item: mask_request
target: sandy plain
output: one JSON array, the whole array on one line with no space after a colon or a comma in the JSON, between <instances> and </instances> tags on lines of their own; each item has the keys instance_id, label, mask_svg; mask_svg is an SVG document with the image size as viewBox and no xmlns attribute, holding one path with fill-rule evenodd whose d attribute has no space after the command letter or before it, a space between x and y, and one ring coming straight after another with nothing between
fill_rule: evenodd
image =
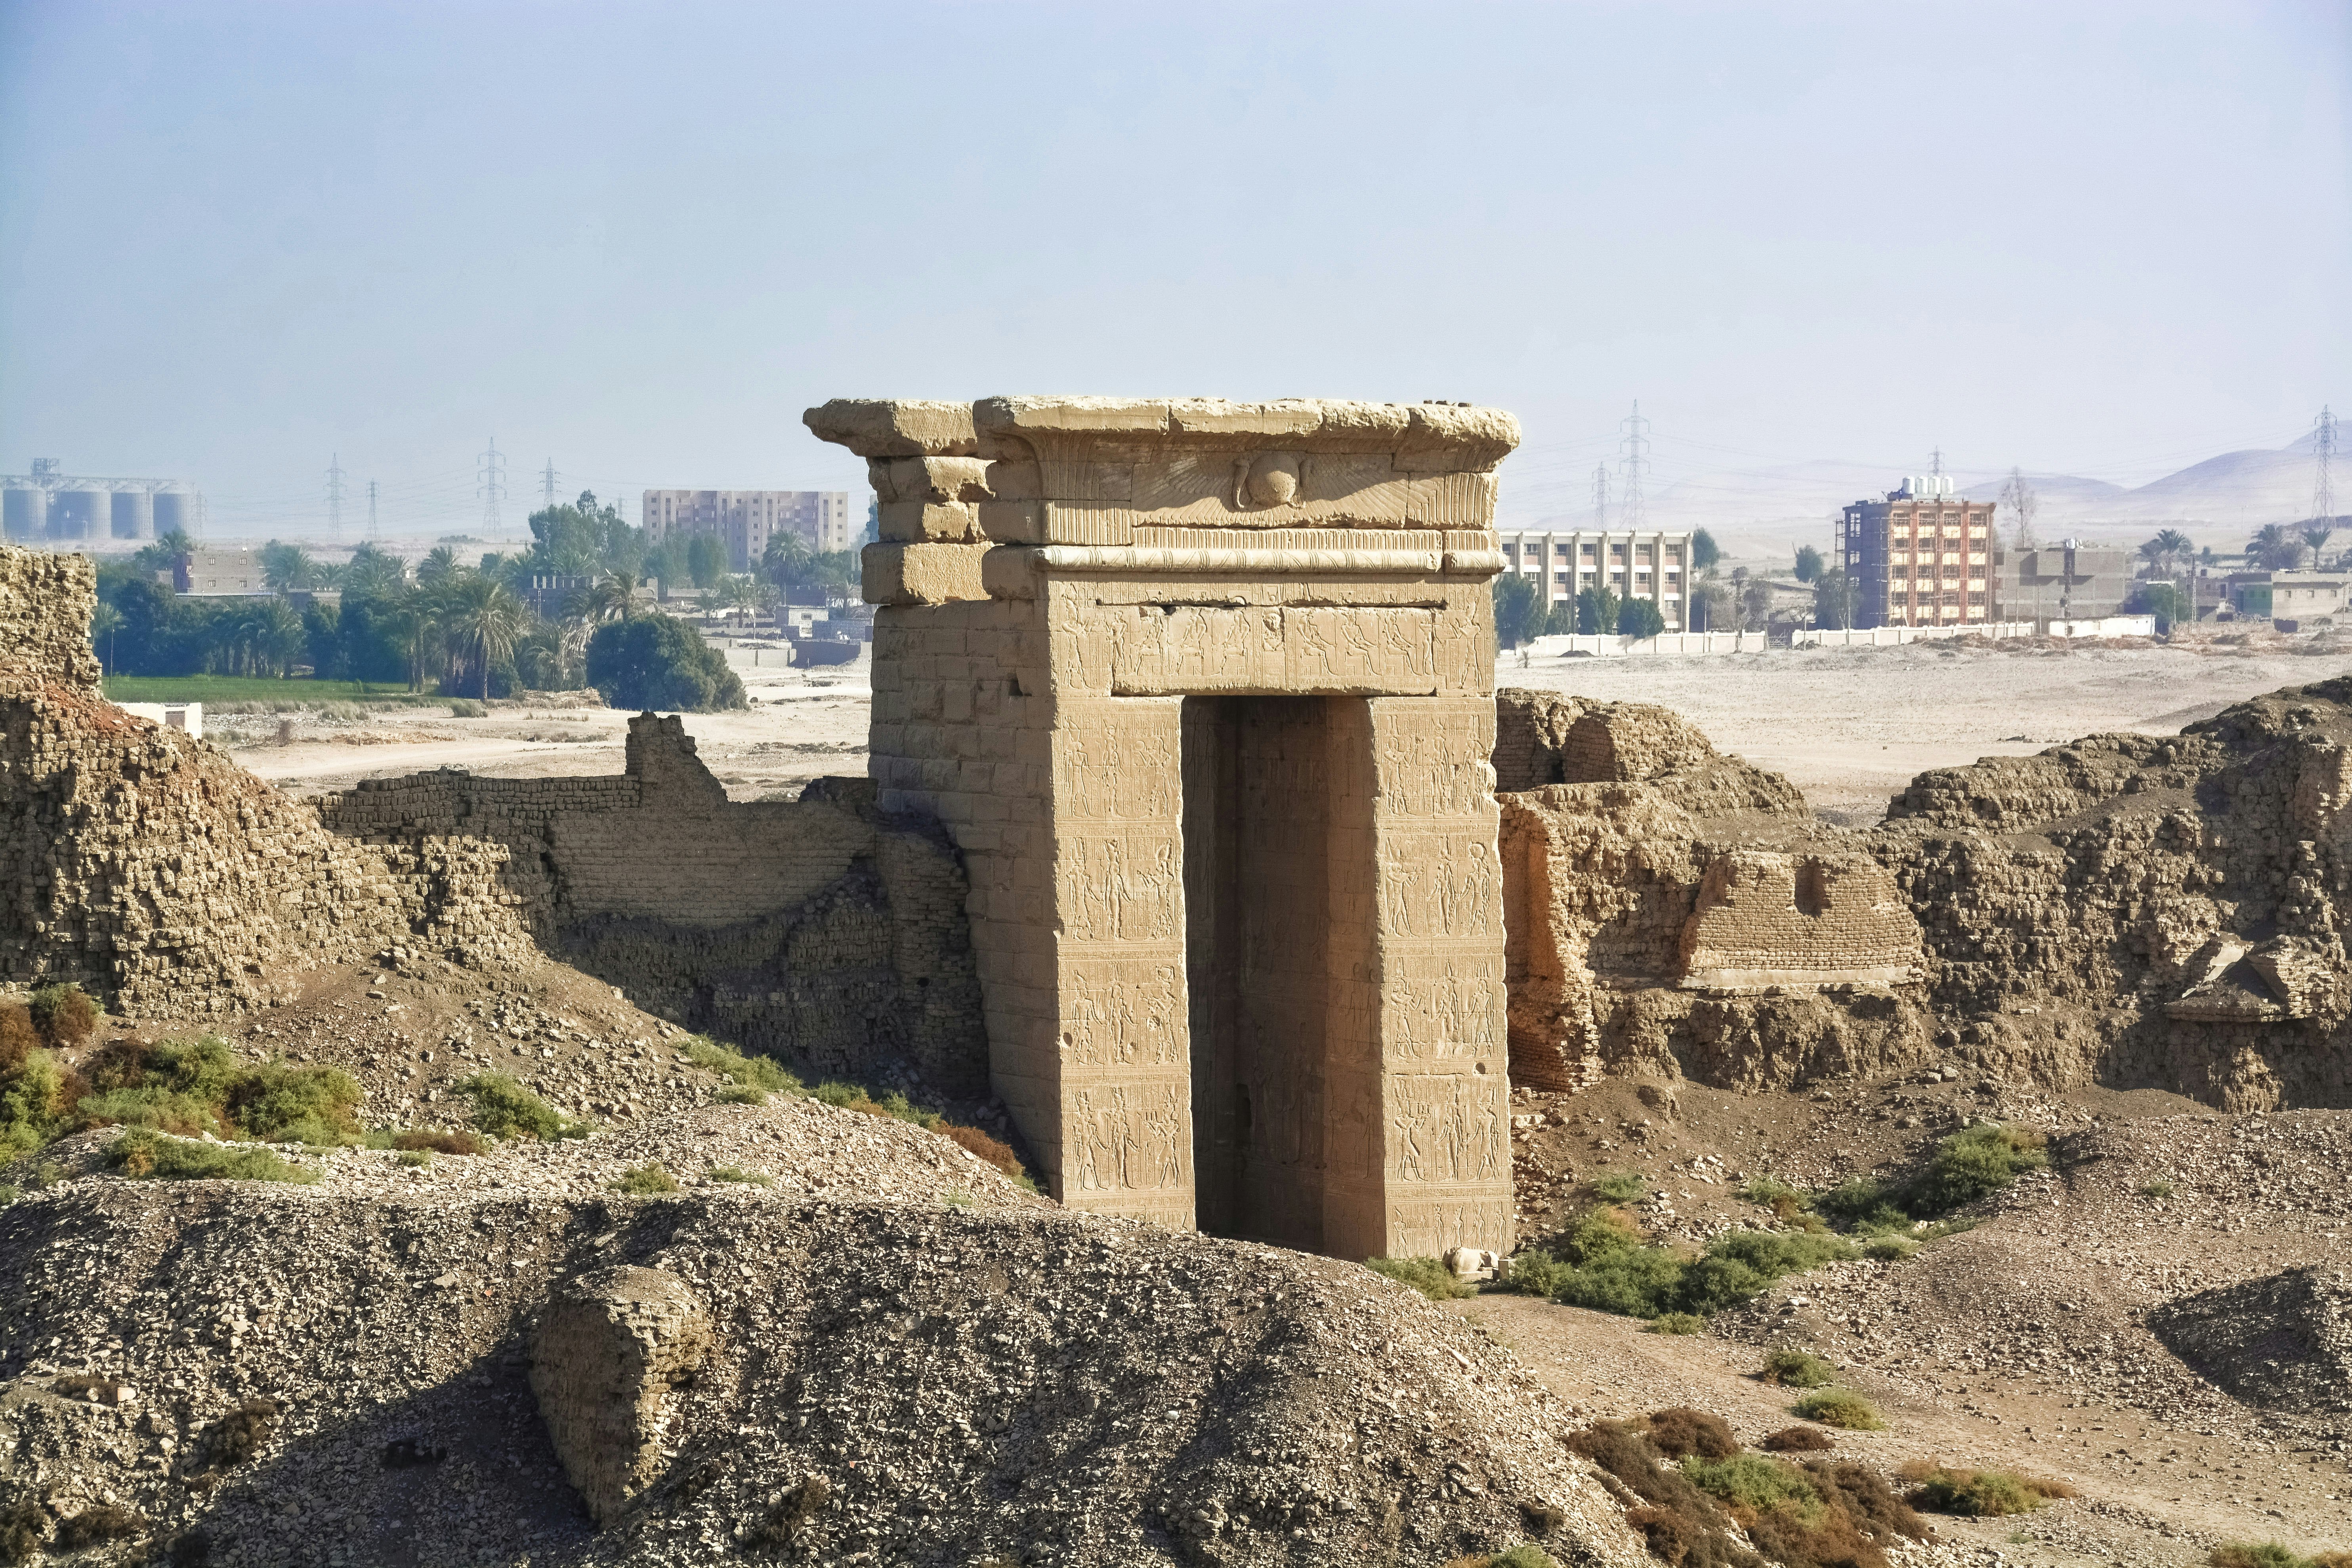
<instances>
[{"instance_id":1,"label":"sandy plain","mask_svg":"<svg viewBox=\"0 0 2352 1568\"><path fill-rule=\"evenodd\" d=\"M1505 657L1496 671L1498 685L1544 688L1598 700L1658 702L1695 721L1717 747L1790 777L1818 811L1843 822L1866 824L1918 773L1993 755L2025 755L2098 731L2168 732L2262 693L2352 671L2352 647L2324 638L2266 636L2242 642L2113 645L2035 642L1614 658ZM250 770L300 795L351 787L356 781L454 765L492 776L570 776L620 773L627 714L600 707L530 700L495 705L483 719L457 720L441 709L375 710L357 719L291 715L290 743L278 743L280 715L223 715L207 727ZM776 665L777 653L736 647L725 650L753 701L749 711L686 716L701 754L737 800L795 792L812 777L865 773L871 656L845 666L805 671Z\"/></svg>"}]
</instances>

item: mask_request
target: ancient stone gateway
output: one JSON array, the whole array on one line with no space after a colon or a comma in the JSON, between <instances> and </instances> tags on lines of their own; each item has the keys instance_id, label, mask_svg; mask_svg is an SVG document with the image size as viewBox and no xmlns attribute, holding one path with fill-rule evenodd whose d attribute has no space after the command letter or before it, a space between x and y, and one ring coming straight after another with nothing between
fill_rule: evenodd
<instances>
[{"instance_id":1,"label":"ancient stone gateway","mask_svg":"<svg viewBox=\"0 0 2352 1568\"><path fill-rule=\"evenodd\" d=\"M1465 405L1004 397L972 404L838 400L806 415L811 430L870 459L882 538L865 553L865 595L877 605L871 763L883 808L936 815L964 850L993 1080L1066 1204L1351 1257L1507 1247L1511 1224L1501 892L1491 766L1495 468L1519 436L1510 415Z\"/></svg>"}]
</instances>

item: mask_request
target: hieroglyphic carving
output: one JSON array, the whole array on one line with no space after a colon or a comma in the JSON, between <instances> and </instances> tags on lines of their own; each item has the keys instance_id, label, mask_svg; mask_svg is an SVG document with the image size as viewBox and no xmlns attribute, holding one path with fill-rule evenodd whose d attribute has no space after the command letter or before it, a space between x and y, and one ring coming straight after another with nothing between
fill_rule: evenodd
<instances>
[{"instance_id":1,"label":"hieroglyphic carving","mask_svg":"<svg viewBox=\"0 0 2352 1568\"><path fill-rule=\"evenodd\" d=\"M1509 1245L1497 819L1490 791L1494 466L1517 439L1507 415L1452 405L996 397L968 405L836 404L810 413L811 427L870 458L894 545L877 547L874 768L887 805L943 819L969 859L972 932L997 1086L1066 1203L1186 1224L1192 1216L1196 1026L1234 1101L1202 1116L1220 1153L1247 1171L1240 1225L1354 1256ZM1197 858L1203 902L1188 926L1186 734L1218 749L1192 784L1234 813ZM1218 700L1199 725L1182 715L1195 699Z\"/></svg>"}]
</instances>

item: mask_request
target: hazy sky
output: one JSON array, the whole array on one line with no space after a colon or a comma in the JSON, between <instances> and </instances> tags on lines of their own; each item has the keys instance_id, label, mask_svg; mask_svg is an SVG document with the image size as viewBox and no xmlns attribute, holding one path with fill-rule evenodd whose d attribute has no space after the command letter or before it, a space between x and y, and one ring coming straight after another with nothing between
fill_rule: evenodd
<instances>
[{"instance_id":1,"label":"hazy sky","mask_svg":"<svg viewBox=\"0 0 2352 1568\"><path fill-rule=\"evenodd\" d=\"M1529 445L1503 469L1507 510L1525 517L1580 503L1633 398L1653 420L1659 479L1823 458L1918 468L1935 444L1964 472L2013 465L2137 482L2229 447L2284 445L2326 400L2352 412L2352 6L2115 4L1669 5L916 5L108 4L0 3L0 470L56 456L69 472L188 476L211 496L214 533L290 531L320 514L328 462L383 482L388 531L478 518L474 458L495 435L520 504L551 458L565 484L628 496L646 485L863 488L862 467L804 434L799 413L827 396L1052 392L1471 399L1516 410Z\"/></svg>"}]
</instances>

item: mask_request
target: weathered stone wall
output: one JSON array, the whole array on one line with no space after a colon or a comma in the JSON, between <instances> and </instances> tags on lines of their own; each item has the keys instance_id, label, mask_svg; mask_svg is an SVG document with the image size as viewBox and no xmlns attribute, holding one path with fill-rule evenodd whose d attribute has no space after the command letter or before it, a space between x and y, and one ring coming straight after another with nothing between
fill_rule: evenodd
<instances>
[{"instance_id":1,"label":"weathered stone wall","mask_svg":"<svg viewBox=\"0 0 2352 1568\"><path fill-rule=\"evenodd\" d=\"M517 963L541 947L608 980L664 1014L824 1074L873 1077L907 1064L951 1094L984 1092L986 1054L964 916L965 884L954 848L935 825L885 816L864 781L821 781L798 803L730 804L676 717L633 720L625 774L594 779L498 780L448 771L373 782L315 804L293 800L250 775L216 747L132 717L103 700L84 634L95 592L88 560L0 549L0 986L76 979L142 1016L192 1016L276 1000L301 967L413 943L470 964Z\"/></svg>"},{"instance_id":2,"label":"weathered stone wall","mask_svg":"<svg viewBox=\"0 0 2352 1568\"><path fill-rule=\"evenodd\" d=\"M951 1094L984 1093L986 1056L964 917L965 881L952 847L934 826L878 812L865 781L819 781L797 802L733 803L698 757L679 718L644 714L630 721L626 770L619 778L505 780L446 772L373 781L320 803L323 822L340 836L398 851L434 840L494 845L504 856L500 886L546 951L624 988L640 1005L821 1074L871 1077L907 1064Z\"/></svg>"},{"instance_id":3,"label":"weathered stone wall","mask_svg":"<svg viewBox=\"0 0 2352 1568\"><path fill-rule=\"evenodd\" d=\"M321 830L313 812L247 774L214 746L129 715L103 700L85 634L94 596L94 571L87 558L0 549L0 983L16 988L73 979L150 1016L189 1016L266 999L271 972L433 927L454 940L497 942L502 924L479 848L420 841L398 857L357 853Z\"/></svg>"},{"instance_id":4,"label":"weathered stone wall","mask_svg":"<svg viewBox=\"0 0 2352 1568\"><path fill-rule=\"evenodd\" d=\"M1687 1076L1727 1088L1784 1087L1823 1073L1880 1070L1924 1057L1931 1047L1918 1010L1918 930L1875 862L1815 823L1788 781L1714 752L1696 730L1665 710L1638 703L1592 704L1508 689L1497 693L1499 746L1516 746L1519 778L1569 778L1501 796L1511 1071L1514 1081L1570 1089L1612 1072Z\"/></svg>"},{"instance_id":5,"label":"weathered stone wall","mask_svg":"<svg viewBox=\"0 0 2352 1568\"><path fill-rule=\"evenodd\" d=\"M2352 679L2264 697L2171 737L2099 735L2042 754L1925 773L1894 802L1886 824L1862 833L1815 825L1787 781L1690 748L1660 716L1538 694L1499 693L1501 746L1523 780L1594 770L1573 758L1612 756L1624 784L1551 784L1502 795L1514 1077L1566 1088L1608 1070L1678 1073L1726 1087L1790 1083L1832 1072L1879 1072L1951 1054L2049 1086L2162 1087L2233 1110L2352 1104L2352 986L2341 935L2351 909ZM1577 740L1591 725L1611 730L1612 748Z\"/></svg>"}]
</instances>

